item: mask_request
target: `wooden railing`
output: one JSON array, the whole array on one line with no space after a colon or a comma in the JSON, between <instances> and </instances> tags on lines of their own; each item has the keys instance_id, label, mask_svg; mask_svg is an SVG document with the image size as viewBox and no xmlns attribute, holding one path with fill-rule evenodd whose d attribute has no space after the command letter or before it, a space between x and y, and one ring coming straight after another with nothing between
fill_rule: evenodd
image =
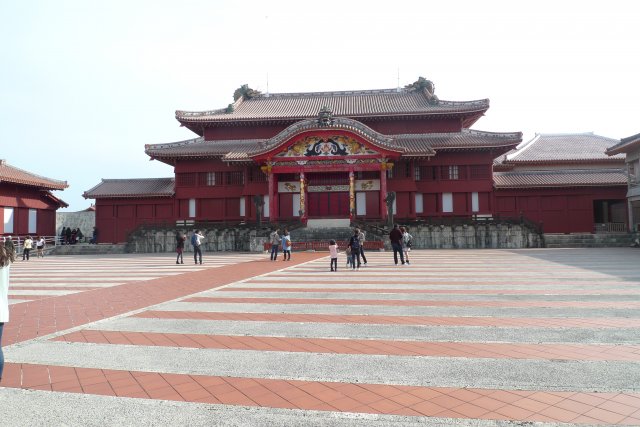
<instances>
[{"instance_id":1,"label":"wooden railing","mask_svg":"<svg viewBox=\"0 0 640 427\"><path fill-rule=\"evenodd\" d=\"M626 223L598 223L594 225L594 233L624 233L628 231Z\"/></svg>"}]
</instances>

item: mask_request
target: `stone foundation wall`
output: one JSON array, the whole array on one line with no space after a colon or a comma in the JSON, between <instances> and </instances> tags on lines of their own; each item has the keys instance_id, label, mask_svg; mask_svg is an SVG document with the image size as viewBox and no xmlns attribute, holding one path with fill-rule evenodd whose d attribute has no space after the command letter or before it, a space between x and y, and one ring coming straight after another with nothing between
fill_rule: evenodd
<instances>
[{"instance_id":1,"label":"stone foundation wall","mask_svg":"<svg viewBox=\"0 0 640 427\"><path fill-rule=\"evenodd\" d=\"M508 249L544 247L544 240L540 235L521 224L501 224L446 226L436 225L412 226L409 230L413 237L412 249L453 249L498 248ZM202 234L206 237L203 241L203 252L229 251L262 252L270 231L266 229L229 228L227 229L202 229ZM176 236L179 231L188 237L185 243L185 252L193 252L190 240L192 229L173 229L169 230L159 229L143 229L133 233L127 245L127 252L141 253L176 252ZM367 231L367 240L382 240L387 250L391 249L387 234L376 236L374 232ZM293 241L297 240L295 230L292 234Z\"/></svg>"},{"instance_id":2,"label":"stone foundation wall","mask_svg":"<svg viewBox=\"0 0 640 427\"><path fill-rule=\"evenodd\" d=\"M205 238L202 242L202 252L234 251L239 252L263 252L264 243L268 241L268 231L251 229L200 229ZM190 242L190 238L193 233L193 229L151 230L138 230L131 236L127 244L127 253L143 253L176 252L176 237L180 232L187 237L185 244L184 252L193 252L193 248Z\"/></svg>"},{"instance_id":3,"label":"stone foundation wall","mask_svg":"<svg viewBox=\"0 0 640 427\"><path fill-rule=\"evenodd\" d=\"M472 225L459 225L455 226L445 225L415 225L409 228L409 233L413 236L412 249L470 249L493 248L511 249L526 248L537 248L544 247L544 241L541 235L522 225L506 223L502 224ZM391 248L387 235L379 236L384 242L386 250ZM373 233L370 233L368 239L373 240Z\"/></svg>"}]
</instances>

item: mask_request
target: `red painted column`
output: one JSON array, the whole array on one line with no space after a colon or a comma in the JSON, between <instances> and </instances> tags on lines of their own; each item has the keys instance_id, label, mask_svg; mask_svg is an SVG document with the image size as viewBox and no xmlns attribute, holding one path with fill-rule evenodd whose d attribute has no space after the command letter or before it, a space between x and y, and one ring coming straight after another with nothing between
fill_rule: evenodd
<instances>
[{"instance_id":1,"label":"red painted column","mask_svg":"<svg viewBox=\"0 0 640 427\"><path fill-rule=\"evenodd\" d=\"M276 199L275 182L275 178L273 173L269 172L268 175L268 185L269 207L269 222L275 222L277 218L276 217Z\"/></svg>"},{"instance_id":2,"label":"red painted column","mask_svg":"<svg viewBox=\"0 0 640 427\"><path fill-rule=\"evenodd\" d=\"M387 192L386 171L386 167L380 171L380 212L382 220L385 221L387 220L387 209L386 202Z\"/></svg>"}]
</instances>

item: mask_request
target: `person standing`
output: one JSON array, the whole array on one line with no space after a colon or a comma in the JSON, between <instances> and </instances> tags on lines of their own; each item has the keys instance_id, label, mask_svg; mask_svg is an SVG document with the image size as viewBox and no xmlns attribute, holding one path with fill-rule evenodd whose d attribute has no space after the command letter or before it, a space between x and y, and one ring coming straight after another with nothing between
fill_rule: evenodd
<instances>
[{"instance_id":1,"label":"person standing","mask_svg":"<svg viewBox=\"0 0 640 427\"><path fill-rule=\"evenodd\" d=\"M30 252L33 247L33 241L31 237L32 236L27 236L24 241L23 244L23 255L22 259L24 262L25 258L28 262L30 256Z\"/></svg>"},{"instance_id":2,"label":"person standing","mask_svg":"<svg viewBox=\"0 0 640 427\"><path fill-rule=\"evenodd\" d=\"M360 254L361 245L359 239L359 231L354 229L354 235L350 238L348 246L350 247L351 251L351 265L353 270L359 270L361 265ZM356 265L356 258L357 260L357 268Z\"/></svg>"},{"instance_id":3,"label":"person standing","mask_svg":"<svg viewBox=\"0 0 640 427\"><path fill-rule=\"evenodd\" d=\"M281 237L279 235L279 228L277 228L270 234L271 252L271 261L275 261L277 260L278 250L279 245L281 241Z\"/></svg>"},{"instance_id":4,"label":"person standing","mask_svg":"<svg viewBox=\"0 0 640 427\"><path fill-rule=\"evenodd\" d=\"M389 237L393 251L394 257L394 262L396 266L398 263L398 255L399 253L402 265L405 265L405 262L403 254L402 245L402 233L399 228L398 224L395 224L389 235Z\"/></svg>"},{"instance_id":5,"label":"person standing","mask_svg":"<svg viewBox=\"0 0 640 427\"><path fill-rule=\"evenodd\" d=\"M192 236L191 241L194 251L194 258L195 264L202 264L202 257L201 244L204 237L200 232L200 230L195 230L194 234Z\"/></svg>"},{"instance_id":6,"label":"person standing","mask_svg":"<svg viewBox=\"0 0 640 427\"><path fill-rule=\"evenodd\" d=\"M360 254L362 258L364 266L366 267L367 265L367 260L365 254L364 247L364 243L366 238L364 232L358 228L356 228L357 232L358 232L358 236L360 243Z\"/></svg>"},{"instance_id":7,"label":"person standing","mask_svg":"<svg viewBox=\"0 0 640 427\"><path fill-rule=\"evenodd\" d=\"M181 232L178 232L176 236L176 249L177 255L176 264L184 264L183 257L183 252L186 238L185 234L184 236Z\"/></svg>"},{"instance_id":8,"label":"person standing","mask_svg":"<svg viewBox=\"0 0 640 427\"><path fill-rule=\"evenodd\" d=\"M291 256L291 239L289 233L287 229L285 229L283 235L282 239L283 257L283 261L290 260Z\"/></svg>"},{"instance_id":9,"label":"person standing","mask_svg":"<svg viewBox=\"0 0 640 427\"><path fill-rule=\"evenodd\" d=\"M9 288L9 276L10 264L15 261L15 253L13 249L7 247L4 243L0 245L0 381L1 383L4 363L4 357L1 344L4 324L9 321L8 288Z\"/></svg>"},{"instance_id":10,"label":"person standing","mask_svg":"<svg viewBox=\"0 0 640 427\"><path fill-rule=\"evenodd\" d=\"M63 227L63 228L60 233L60 245L64 245L65 244L66 234L66 227Z\"/></svg>"},{"instance_id":11,"label":"person standing","mask_svg":"<svg viewBox=\"0 0 640 427\"><path fill-rule=\"evenodd\" d=\"M44 257L45 239L44 237L40 236L38 236L36 241L37 257Z\"/></svg>"},{"instance_id":12,"label":"person standing","mask_svg":"<svg viewBox=\"0 0 640 427\"><path fill-rule=\"evenodd\" d=\"M400 231L402 232L402 246L404 254L405 264L410 265L409 257L408 253L411 251L412 239L412 235L408 232L408 228L404 227L400 227Z\"/></svg>"},{"instance_id":13,"label":"person standing","mask_svg":"<svg viewBox=\"0 0 640 427\"><path fill-rule=\"evenodd\" d=\"M65 232L65 244L71 244L72 231L71 227L67 227L66 231Z\"/></svg>"},{"instance_id":14,"label":"person standing","mask_svg":"<svg viewBox=\"0 0 640 427\"><path fill-rule=\"evenodd\" d=\"M330 270L333 271L337 271L338 248L338 247L335 240L330 240L329 245L330 259Z\"/></svg>"},{"instance_id":15,"label":"person standing","mask_svg":"<svg viewBox=\"0 0 640 427\"><path fill-rule=\"evenodd\" d=\"M12 237L11 235L10 235L6 237L4 241L5 248L6 248L8 252L12 253L14 258L15 258L15 246L13 242Z\"/></svg>"},{"instance_id":16,"label":"person standing","mask_svg":"<svg viewBox=\"0 0 640 427\"><path fill-rule=\"evenodd\" d=\"M97 227L94 226L93 229L92 238L90 242L92 244L97 244L97 242L98 232Z\"/></svg>"}]
</instances>

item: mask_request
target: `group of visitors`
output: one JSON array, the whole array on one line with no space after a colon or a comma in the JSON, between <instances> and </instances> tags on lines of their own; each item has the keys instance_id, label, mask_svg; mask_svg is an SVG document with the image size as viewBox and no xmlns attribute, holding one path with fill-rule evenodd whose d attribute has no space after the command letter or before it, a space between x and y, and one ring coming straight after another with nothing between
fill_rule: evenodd
<instances>
[{"instance_id":1,"label":"group of visitors","mask_svg":"<svg viewBox=\"0 0 640 427\"><path fill-rule=\"evenodd\" d=\"M60 234L60 241L62 245L66 245L75 244L81 241L85 237L80 229L80 228L63 227L63 228Z\"/></svg>"},{"instance_id":2,"label":"group of visitors","mask_svg":"<svg viewBox=\"0 0 640 427\"><path fill-rule=\"evenodd\" d=\"M269 235L269 240L271 245L271 249L270 256L271 261L277 261L278 252L280 245L282 246L283 256L283 261L291 261L291 253L292 243L289 231L285 228L281 237L279 233L281 229L277 228Z\"/></svg>"},{"instance_id":3,"label":"group of visitors","mask_svg":"<svg viewBox=\"0 0 640 427\"><path fill-rule=\"evenodd\" d=\"M195 264L202 264L202 243L205 237L199 230L195 230L191 236L190 242L193 247L194 255L194 260ZM176 264L184 264L183 253L187 237L181 232L176 233L176 251L177 253Z\"/></svg>"},{"instance_id":4,"label":"group of visitors","mask_svg":"<svg viewBox=\"0 0 640 427\"><path fill-rule=\"evenodd\" d=\"M409 254L411 250L412 240L412 235L408 232L408 228L400 226L396 224L389 235L394 255L394 263L398 266L398 255L400 258L401 265L410 265ZM359 270L362 265L367 266L367 261L364 249L365 235L363 231L358 228L355 228L345 250L347 268L351 267L354 270ZM330 271L337 271L337 261L339 250L336 241L332 239L329 243L330 261Z\"/></svg>"},{"instance_id":5,"label":"group of visitors","mask_svg":"<svg viewBox=\"0 0 640 427\"><path fill-rule=\"evenodd\" d=\"M46 239L42 236L37 236L35 240L28 234L21 242L19 237L18 240L18 245L22 244L22 260L27 261L30 259L32 250L35 248L37 257L44 257L44 251L46 244ZM15 257L16 250L16 246L13 241L13 237L10 235L2 238L4 247L11 251Z\"/></svg>"}]
</instances>

